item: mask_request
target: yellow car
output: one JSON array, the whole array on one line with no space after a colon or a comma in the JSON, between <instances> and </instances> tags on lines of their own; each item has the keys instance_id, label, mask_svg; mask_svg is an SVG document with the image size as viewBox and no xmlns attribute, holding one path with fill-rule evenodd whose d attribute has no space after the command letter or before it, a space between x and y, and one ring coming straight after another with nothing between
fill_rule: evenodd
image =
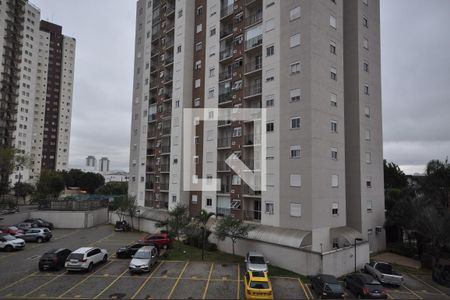
<instances>
[{"instance_id":1,"label":"yellow car","mask_svg":"<svg viewBox=\"0 0 450 300\"><path fill-rule=\"evenodd\" d=\"M268 277L268 272L246 272L244 279L245 293L246 299L273 299L272 285Z\"/></svg>"}]
</instances>

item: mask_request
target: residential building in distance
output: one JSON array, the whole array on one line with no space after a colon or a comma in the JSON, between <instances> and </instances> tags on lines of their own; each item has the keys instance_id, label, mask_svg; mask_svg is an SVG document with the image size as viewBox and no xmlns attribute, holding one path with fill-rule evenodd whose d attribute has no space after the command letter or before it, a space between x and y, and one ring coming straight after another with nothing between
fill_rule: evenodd
<instances>
[{"instance_id":1,"label":"residential building in distance","mask_svg":"<svg viewBox=\"0 0 450 300\"><path fill-rule=\"evenodd\" d=\"M108 158L106 157L102 157L99 161L99 172L101 173L105 173L109 172L110 164L110 162Z\"/></svg>"},{"instance_id":2,"label":"residential building in distance","mask_svg":"<svg viewBox=\"0 0 450 300\"><path fill-rule=\"evenodd\" d=\"M85 166L86 171L94 172L97 171L97 159L95 158L96 157L91 155L86 158L86 168Z\"/></svg>"},{"instance_id":3,"label":"residential building in distance","mask_svg":"<svg viewBox=\"0 0 450 300\"><path fill-rule=\"evenodd\" d=\"M4 146L11 146L17 149L20 153L31 157L32 163L31 168L23 166L16 169L10 179L12 184L20 180L29 181L37 178L42 170L62 170L67 169L69 151L74 62L75 54L75 39L61 35L61 26L40 20L40 9L25 0L8 0L0 2L0 51L5 61L0 67L2 71L0 117L0 144Z\"/></svg>"},{"instance_id":4,"label":"residential building in distance","mask_svg":"<svg viewBox=\"0 0 450 300\"><path fill-rule=\"evenodd\" d=\"M283 1L261 0L196 0L188 5L184 1L166 0L138 0L137 10L132 123L131 134L129 193L137 197L138 205L159 212L167 211L179 203L188 206L192 217L204 209L219 216L230 215L256 225L257 234L249 236L249 240L264 242L266 251L275 244L301 249L303 253L321 253L320 260L329 254L335 260L358 241L359 264L369 258L369 253L385 249L381 106L381 89L379 29L379 1L355 0ZM183 134L183 112L184 108L266 108L267 119L262 134L266 134L266 145L261 145L261 139L255 133L255 122L233 121L198 122L193 140L186 140ZM249 169L266 178L267 190L252 190L224 161L232 154L241 159ZM184 191L184 182L197 178L221 179L217 191ZM183 179L183 164L186 159L193 166L194 175ZM193 157L184 157L182 149L185 144L194 144L196 151ZM265 147L266 172L261 175L261 160L258 154L261 147ZM326 269L326 259L320 261L322 271ZM344 265L349 256L342 259Z\"/></svg>"},{"instance_id":5,"label":"residential building in distance","mask_svg":"<svg viewBox=\"0 0 450 300\"><path fill-rule=\"evenodd\" d=\"M121 171L112 171L103 175L105 179L105 183L112 182L128 182L129 178L129 174L127 172Z\"/></svg>"}]
</instances>

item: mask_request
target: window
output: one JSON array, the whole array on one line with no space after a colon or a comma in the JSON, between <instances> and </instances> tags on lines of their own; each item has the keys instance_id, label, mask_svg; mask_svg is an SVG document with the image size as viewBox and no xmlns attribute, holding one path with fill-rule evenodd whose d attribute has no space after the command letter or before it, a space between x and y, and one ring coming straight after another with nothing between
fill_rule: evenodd
<instances>
[{"instance_id":1,"label":"window","mask_svg":"<svg viewBox=\"0 0 450 300\"><path fill-rule=\"evenodd\" d=\"M290 203L290 216L295 217L301 217L301 204L297 203Z\"/></svg>"},{"instance_id":2,"label":"window","mask_svg":"<svg viewBox=\"0 0 450 300\"><path fill-rule=\"evenodd\" d=\"M333 80L337 80L337 72L336 68L332 67L330 69L330 78Z\"/></svg>"},{"instance_id":3,"label":"window","mask_svg":"<svg viewBox=\"0 0 450 300\"><path fill-rule=\"evenodd\" d=\"M206 206L210 206L208 207L212 206L212 198L206 198Z\"/></svg>"},{"instance_id":4,"label":"window","mask_svg":"<svg viewBox=\"0 0 450 300\"><path fill-rule=\"evenodd\" d=\"M333 216L337 216L338 214L338 203L333 203L332 206L332 214Z\"/></svg>"},{"instance_id":5,"label":"window","mask_svg":"<svg viewBox=\"0 0 450 300\"><path fill-rule=\"evenodd\" d=\"M179 10L178 13L178 18L181 18L183 15L183 10Z\"/></svg>"},{"instance_id":6,"label":"window","mask_svg":"<svg viewBox=\"0 0 450 300\"><path fill-rule=\"evenodd\" d=\"M265 205L265 213L271 215L275 214L274 213L274 203L272 202L266 202Z\"/></svg>"},{"instance_id":7,"label":"window","mask_svg":"<svg viewBox=\"0 0 450 300\"><path fill-rule=\"evenodd\" d=\"M334 147L332 148L331 149L331 159L333 160L337 160L338 158L338 149Z\"/></svg>"},{"instance_id":8,"label":"window","mask_svg":"<svg viewBox=\"0 0 450 300\"><path fill-rule=\"evenodd\" d=\"M214 130L208 130L207 133L207 141L212 141L214 138Z\"/></svg>"},{"instance_id":9,"label":"window","mask_svg":"<svg viewBox=\"0 0 450 300\"><path fill-rule=\"evenodd\" d=\"M177 53L180 53L182 49L182 47L183 46L179 45L177 47Z\"/></svg>"},{"instance_id":10,"label":"window","mask_svg":"<svg viewBox=\"0 0 450 300\"><path fill-rule=\"evenodd\" d=\"M371 139L371 137L370 130L366 129L365 132L365 139L366 141L370 141Z\"/></svg>"},{"instance_id":11,"label":"window","mask_svg":"<svg viewBox=\"0 0 450 300\"><path fill-rule=\"evenodd\" d=\"M200 60L199 60L195 62L195 68L196 70L200 70L202 65L202 61Z\"/></svg>"},{"instance_id":12,"label":"window","mask_svg":"<svg viewBox=\"0 0 450 300\"><path fill-rule=\"evenodd\" d=\"M211 89L209 89L208 93L208 97L211 98L213 98L215 93L215 89L213 88Z\"/></svg>"},{"instance_id":13,"label":"window","mask_svg":"<svg viewBox=\"0 0 450 300\"><path fill-rule=\"evenodd\" d=\"M364 109L364 113L367 118L370 118L370 108L369 107L365 107Z\"/></svg>"},{"instance_id":14,"label":"window","mask_svg":"<svg viewBox=\"0 0 450 300\"><path fill-rule=\"evenodd\" d=\"M241 185L241 177L238 175L233 175L232 178L232 185Z\"/></svg>"},{"instance_id":15,"label":"window","mask_svg":"<svg viewBox=\"0 0 450 300\"><path fill-rule=\"evenodd\" d=\"M363 41L363 46L367 51L369 48L369 44L368 39L364 38Z\"/></svg>"},{"instance_id":16,"label":"window","mask_svg":"<svg viewBox=\"0 0 450 300\"><path fill-rule=\"evenodd\" d=\"M368 0L362 0L363 4L366 4L364 5L368 6Z\"/></svg>"},{"instance_id":17,"label":"window","mask_svg":"<svg viewBox=\"0 0 450 300\"><path fill-rule=\"evenodd\" d=\"M370 212L368 213L372 212L372 200L367 200L367 212Z\"/></svg>"},{"instance_id":18,"label":"window","mask_svg":"<svg viewBox=\"0 0 450 300\"><path fill-rule=\"evenodd\" d=\"M366 163L369 164L371 164L371 153L370 152L366 152L365 155L366 159Z\"/></svg>"},{"instance_id":19,"label":"window","mask_svg":"<svg viewBox=\"0 0 450 300\"><path fill-rule=\"evenodd\" d=\"M232 137L240 137L242 133L242 128L240 127L235 127L237 128L233 128Z\"/></svg>"},{"instance_id":20,"label":"window","mask_svg":"<svg viewBox=\"0 0 450 300\"><path fill-rule=\"evenodd\" d=\"M200 98L196 98L194 101L194 107L199 107L200 105Z\"/></svg>"},{"instance_id":21,"label":"window","mask_svg":"<svg viewBox=\"0 0 450 300\"><path fill-rule=\"evenodd\" d=\"M195 45L195 50L198 51L202 50L202 42L200 42Z\"/></svg>"},{"instance_id":22,"label":"window","mask_svg":"<svg viewBox=\"0 0 450 300\"><path fill-rule=\"evenodd\" d=\"M334 187L338 187L339 185L339 179L338 175L332 175L331 178L331 186Z\"/></svg>"},{"instance_id":23,"label":"window","mask_svg":"<svg viewBox=\"0 0 450 300\"><path fill-rule=\"evenodd\" d=\"M300 117L294 117L290 119L290 128L293 129L299 129L301 125L301 121Z\"/></svg>"},{"instance_id":24,"label":"window","mask_svg":"<svg viewBox=\"0 0 450 300\"><path fill-rule=\"evenodd\" d=\"M367 177L366 182L366 187L368 188L372 188L372 177Z\"/></svg>"},{"instance_id":25,"label":"window","mask_svg":"<svg viewBox=\"0 0 450 300\"><path fill-rule=\"evenodd\" d=\"M334 16L330 15L330 26L335 29L337 28L336 22L336 18Z\"/></svg>"},{"instance_id":26,"label":"window","mask_svg":"<svg viewBox=\"0 0 450 300\"><path fill-rule=\"evenodd\" d=\"M294 90L290 90L290 101L293 102L300 101L301 99L301 90L299 89L292 89Z\"/></svg>"},{"instance_id":27,"label":"window","mask_svg":"<svg viewBox=\"0 0 450 300\"><path fill-rule=\"evenodd\" d=\"M297 46L300 45L301 39L301 37L299 33L298 34L292 35L290 38L290 47L292 48Z\"/></svg>"},{"instance_id":28,"label":"window","mask_svg":"<svg viewBox=\"0 0 450 300\"><path fill-rule=\"evenodd\" d=\"M266 82L269 82L274 81L274 69L269 69L271 70L268 70L265 72Z\"/></svg>"},{"instance_id":29,"label":"window","mask_svg":"<svg viewBox=\"0 0 450 300\"><path fill-rule=\"evenodd\" d=\"M202 24L198 24L196 28L196 33L200 33L202 30Z\"/></svg>"},{"instance_id":30,"label":"window","mask_svg":"<svg viewBox=\"0 0 450 300\"><path fill-rule=\"evenodd\" d=\"M364 93L365 95L369 95L369 86L370 85L366 84L364 86Z\"/></svg>"},{"instance_id":31,"label":"window","mask_svg":"<svg viewBox=\"0 0 450 300\"><path fill-rule=\"evenodd\" d=\"M275 27L275 22L273 18L270 19L265 22L265 28L266 32L273 30Z\"/></svg>"},{"instance_id":32,"label":"window","mask_svg":"<svg viewBox=\"0 0 450 300\"><path fill-rule=\"evenodd\" d=\"M271 46L267 46L266 49L266 56L270 56L274 55L274 45L269 45Z\"/></svg>"},{"instance_id":33,"label":"window","mask_svg":"<svg viewBox=\"0 0 450 300\"><path fill-rule=\"evenodd\" d=\"M269 96L265 96L266 103L266 107L270 107L274 106L274 95L267 95Z\"/></svg>"},{"instance_id":34,"label":"window","mask_svg":"<svg viewBox=\"0 0 450 300\"><path fill-rule=\"evenodd\" d=\"M300 158L301 154L301 146L299 145L292 145L294 146L290 146L290 158Z\"/></svg>"},{"instance_id":35,"label":"window","mask_svg":"<svg viewBox=\"0 0 450 300\"><path fill-rule=\"evenodd\" d=\"M330 120L331 132L333 133L337 133L337 122L332 120L331 122Z\"/></svg>"},{"instance_id":36,"label":"window","mask_svg":"<svg viewBox=\"0 0 450 300\"><path fill-rule=\"evenodd\" d=\"M292 21L296 19L300 18L301 14L301 10L300 6L298 6L290 10L290 19L288 20Z\"/></svg>"},{"instance_id":37,"label":"window","mask_svg":"<svg viewBox=\"0 0 450 300\"><path fill-rule=\"evenodd\" d=\"M201 84L201 79L196 79L195 82L195 88L199 88Z\"/></svg>"},{"instance_id":38,"label":"window","mask_svg":"<svg viewBox=\"0 0 450 300\"><path fill-rule=\"evenodd\" d=\"M274 122L267 122L266 125L266 132L268 132L269 133L274 131Z\"/></svg>"},{"instance_id":39,"label":"window","mask_svg":"<svg viewBox=\"0 0 450 300\"><path fill-rule=\"evenodd\" d=\"M364 62L363 67L363 68L365 72L369 72L369 66L368 62Z\"/></svg>"},{"instance_id":40,"label":"window","mask_svg":"<svg viewBox=\"0 0 450 300\"><path fill-rule=\"evenodd\" d=\"M331 93L330 96L330 105L334 107L337 107L337 95L333 93Z\"/></svg>"},{"instance_id":41,"label":"window","mask_svg":"<svg viewBox=\"0 0 450 300\"><path fill-rule=\"evenodd\" d=\"M290 177L290 186L293 187L301 187L301 175L297 174L291 174Z\"/></svg>"},{"instance_id":42,"label":"window","mask_svg":"<svg viewBox=\"0 0 450 300\"><path fill-rule=\"evenodd\" d=\"M335 54L336 54L336 43L332 41L330 41L330 53Z\"/></svg>"},{"instance_id":43,"label":"window","mask_svg":"<svg viewBox=\"0 0 450 300\"><path fill-rule=\"evenodd\" d=\"M210 29L210 36L214 36L216 33L216 27L214 27Z\"/></svg>"},{"instance_id":44,"label":"window","mask_svg":"<svg viewBox=\"0 0 450 300\"><path fill-rule=\"evenodd\" d=\"M301 63L299 62L295 62L290 65L290 72L291 76L292 74L296 74L301 72Z\"/></svg>"},{"instance_id":45,"label":"window","mask_svg":"<svg viewBox=\"0 0 450 300\"><path fill-rule=\"evenodd\" d=\"M199 16L203 14L203 6L199 6L196 11L197 16Z\"/></svg>"},{"instance_id":46,"label":"window","mask_svg":"<svg viewBox=\"0 0 450 300\"><path fill-rule=\"evenodd\" d=\"M211 78L215 76L215 68L210 68L209 71L209 77Z\"/></svg>"},{"instance_id":47,"label":"window","mask_svg":"<svg viewBox=\"0 0 450 300\"><path fill-rule=\"evenodd\" d=\"M365 17L363 17L363 26L367 28L368 28L368 19Z\"/></svg>"}]
</instances>

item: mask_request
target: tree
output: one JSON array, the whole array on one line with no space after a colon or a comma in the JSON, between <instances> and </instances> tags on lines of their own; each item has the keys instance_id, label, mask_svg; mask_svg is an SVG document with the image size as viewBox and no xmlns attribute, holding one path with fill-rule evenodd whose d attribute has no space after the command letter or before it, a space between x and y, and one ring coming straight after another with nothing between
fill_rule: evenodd
<instances>
[{"instance_id":1,"label":"tree","mask_svg":"<svg viewBox=\"0 0 450 300\"><path fill-rule=\"evenodd\" d=\"M426 171L426 175L423 181L422 188L423 193L427 195L435 204L437 206L441 208L449 208L450 202L450 165L447 159L444 161L436 160L432 160L427 164Z\"/></svg>"},{"instance_id":2,"label":"tree","mask_svg":"<svg viewBox=\"0 0 450 300\"><path fill-rule=\"evenodd\" d=\"M398 165L392 162L388 163L385 159L384 162L384 183L385 189L391 189L393 188L398 189L402 189L407 187L408 185L407 177L404 173L399 167Z\"/></svg>"},{"instance_id":3,"label":"tree","mask_svg":"<svg viewBox=\"0 0 450 300\"><path fill-rule=\"evenodd\" d=\"M14 169L14 163L15 163L14 159L16 152L15 148L9 147L0 147L0 196L2 196L8 194L10 187L10 185L9 178L12 173Z\"/></svg>"},{"instance_id":4,"label":"tree","mask_svg":"<svg viewBox=\"0 0 450 300\"><path fill-rule=\"evenodd\" d=\"M126 195L128 192L128 183L126 182L109 182L99 188L95 191L96 194L109 195Z\"/></svg>"},{"instance_id":5,"label":"tree","mask_svg":"<svg viewBox=\"0 0 450 300\"><path fill-rule=\"evenodd\" d=\"M183 230L189 223L188 211L186 207L182 204L178 204L177 206L172 209L169 213L168 225L169 231L172 236L177 239L179 239Z\"/></svg>"},{"instance_id":6,"label":"tree","mask_svg":"<svg viewBox=\"0 0 450 300\"><path fill-rule=\"evenodd\" d=\"M60 194L64 189L65 185L63 176L60 173L52 171L43 171L36 186L36 190L33 196L32 201L39 204L39 209L44 206L48 206L51 200L56 200Z\"/></svg>"},{"instance_id":7,"label":"tree","mask_svg":"<svg viewBox=\"0 0 450 300\"><path fill-rule=\"evenodd\" d=\"M35 188L32 184L23 182L17 182L14 186L15 193L17 197L22 197L25 204L25 199L27 195L31 195L35 190Z\"/></svg>"},{"instance_id":8,"label":"tree","mask_svg":"<svg viewBox=\"0 0 450 300\"><path fill-rule=\"evenodd\" d=\"M121 220L127 215L130 217L131 221L131 228L134 228L133 219L136 215L137 209L136 201L136 197L127 194L121 197L117 197L118 201L118 208L116 212L118 213L119 217L120 221Z\"/></svg>"},{"instance_id":9,"label":"tree","mask_svg":"<svg viewBox=\"0 0 450 300\"><path fill-rule=\"evenodd\" d=\"M231 239L232 243L232 253L235 254L235 244L238 239L244 238L248 236L249 231L254 228L248 224L246 224L241 220L235 218L231 216L227 216L224 218L219 220L219 221L215 228L215 233L218 239L222 241L227 237Z\"/></svg>"},{"instance_id":10,"label":"tree","mask_svg":"<svg viewBox=\"0 0 450 300\"><path fill-rule=\"evenodd\" d=\"M200 228L201 230L201 238L202 244L201 242L202 250L202 260L204 260L204 254L206 241L205 240L207 237L205 233L207 223L211 217L215 215L215 214L211 212L207 212L206 210L202 209L196 219L201 226Z\"/></svg>"}]
</instances>

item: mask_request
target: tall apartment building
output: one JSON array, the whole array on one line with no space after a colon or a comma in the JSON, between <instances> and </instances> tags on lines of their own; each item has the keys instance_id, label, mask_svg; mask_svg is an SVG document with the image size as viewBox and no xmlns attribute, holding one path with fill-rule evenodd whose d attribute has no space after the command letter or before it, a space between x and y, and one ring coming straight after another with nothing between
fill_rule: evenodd
<instances>
[{"instance_id":1,"label":"tall apartment building","mask_svg":"<svg viewBox=\"0 0 450 300\"><path fill-rule=\"evenodd\" d=\"M102 157L99 161L99 172L104 173L109 172L110 168L110 160L106 157Z\"/></svg>"},{"instance_id":2,"label":"tall apartment building","mask_svg":"<svg viewBox=\"0 0 450 300\"><path fill-rule=\"evenodd\" d=\"M14 147L22 153L31 157L32 163L31 168L23 167L16 169L10 180L13 184L19 180L28 181L39 176L42 164L43 169L67 169L71 115L71 105L75 44L75 39L64 37L59 41L50 41L50 28L56 29L61 36L61 27L44 21L40 21L40 9L24 0L8 0L0 2L0 52L2 56L2 64L0 68L2 75L1 87L0 124L0 144Z\"/></svg>"},{"instance_id":3,"label":"tall apartment building","mask_svg":"<svg viewBox=\"0 0 450 300\"><path fill-rule=\"evenodd\" d=\"M372 252L384 249L384 198L383 194L379 28L379 3L375 0L329 0L309 1L287 0L197 0L189 2L172 0L138 0L137 7L136 40L129 192L137 197L138 205L157 210L167 210L179 203L189 206L191 215L195 215L202 209L221 215L230 215L267 228L281 228L297 231L302 237L299 247L321 253L355 243L355 236L368 241ZM239 121L198 122L194 140L185 140L183 133L183 108L266 108L267 119L262 134L266 134L265 156L267 189L262 191L252 190L224 161L234 153L252 170L260 172L262 161L258 158L262 140L255 132L255 122ZM182 176L184 159L192 163L196 178L221 179L218 191L184 191L184 180L194 180ZM182 150L184 144L195 144L194 157L184 157Z\"/></svg>"}]
</instances>

